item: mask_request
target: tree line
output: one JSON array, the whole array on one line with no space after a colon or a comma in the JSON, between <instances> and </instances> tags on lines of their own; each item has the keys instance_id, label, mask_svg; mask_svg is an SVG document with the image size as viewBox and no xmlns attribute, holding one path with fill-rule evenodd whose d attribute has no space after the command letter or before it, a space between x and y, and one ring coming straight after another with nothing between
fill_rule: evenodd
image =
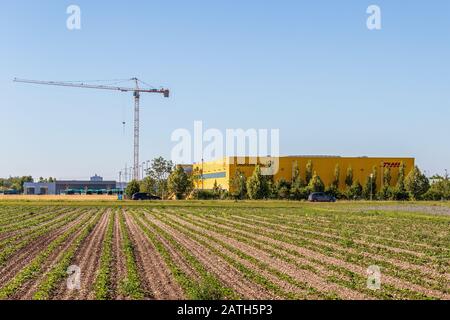
<instances>
[{"instance_id":1,"label":"tree line","mask_svg":"<svg viewBox=\"0 0 450 320\"><path fill-rule=\"evenodd\" d=\"M324 192L339 199L354 200L393 200L397 201L416 200L450 200L450 179L447 173L443 176L435 176L430 179L416 166L407 174L405 164L401 163L396 184L392 185L392 175L391 168L385 168L382 176L383 186L379 191L376 181L378 181L378 171L375 165L363 185L354 177L353 169L350 165L346 170L344 180L345 190L340 190L341 180L341 169L338 163L334 169L332 182L327 187L314 169L313 161L309 161L306 165L304 178L301 175L298 166L294 167L292 180L281 179L275 182L273 176L266 176L262 175L260 166L256 166L252 175L248 179L243 172L237 170L230 182L231 193L225 190L215 181L213 190L199 190L194 187L201 178L201 172L196 171L191 174L187 174L182 167L175 166L172 162L161 157L153 160L147 173L147 177L140 182L136 181L129 183L125 193L130 197L137 192L144 192L159 196L163 199L183 199L187 198L200 199L231 199L240 200L249 199L253 200L266 199L295 200L306 200L312 192Z\"/></svg>"},{"instance_id":2,"label":"tree line","mask_svg":"<svg viewBox=\"0 0 450 320\"><path fill-rule=\"evenodd\" d=\"M385 168L381 178L383 182L382 187L378 190L377 182L378 178L378 171L376 166L372 167L372 172L367 176L363 186L354 176L352 166L347 168L344 181L345 187L344 192L339 189L341 182L341 169L338 163L335 167L332 182L326 187L321 178L314 169L313 164L310 160L306 165L305 177L301 177L299 167L294 167L292 180L288 181L281 179L275 182L271 176L262 176L260 167L256 166L252 176L247 179L240 171L236 172L232 182L232 197L239 199L263 199L306 200L311 193L318 192L324 192L339 199L352 200L393 200L397 201L416 200L450 200L450 180L447 173L443 176L435 176L430 179L416 166L406 175L405 164L401 163L396 184L392 186L392 175L391 168Z\"/></svg>"}]
</instances>

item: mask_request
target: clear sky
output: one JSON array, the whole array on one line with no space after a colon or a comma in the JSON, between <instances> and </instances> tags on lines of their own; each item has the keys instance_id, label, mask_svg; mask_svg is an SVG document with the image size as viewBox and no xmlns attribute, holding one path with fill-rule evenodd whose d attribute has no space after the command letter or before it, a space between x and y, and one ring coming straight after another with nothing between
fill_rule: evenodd
<instances>
[{"instance_id":1,"label":"clear sky","mask_svg":"<svg viewBox=\"0 0 450 320\"><path fill-rule=\"evenodd\" d=\"M170 100L150 94L142 97L141 161L160 155L168 157L174 144L169 139L176 128L193 129L194 120L203 120L205 128L280 128L282 154L332 154L346 156L416 156L418 165L430 174L450 169L450 4L448 0L389 1L371 0L333 1L286 1L235 0L199 1L86 1L30 1L2 1L0 12L0 119L1 137L0 176L21 175L82 179L97 173L107 178L117 178L119 170L132 162L132 95L106 91L38 86L12 83L14 77L48 80L84 80L129 78L136 76L153 85L169 87L174 92ZM80 5L82 12L82 30L70 32L66 27L66 8L72 4ZM367 7L372 4L380 6L382 14L382 31L369 31L366 26ZM127 121L124 135L122 121Z\"/></svg>"}]
</instances>

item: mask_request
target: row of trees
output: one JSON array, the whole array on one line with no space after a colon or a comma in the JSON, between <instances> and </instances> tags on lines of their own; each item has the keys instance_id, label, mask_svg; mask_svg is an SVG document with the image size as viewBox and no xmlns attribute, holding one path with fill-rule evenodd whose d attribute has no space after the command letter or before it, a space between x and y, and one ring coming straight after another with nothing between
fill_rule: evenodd
<instances>
[{"instance_id":1,"label":"row of trees","mask_svg":"<svg viewBox=\"0 0 450 320\"><path fill-rule=\"evenodd\" d=\"M5 178L0 178L0 190L13 190L18 192L19 193L23 193L24 188L23 187L25 182L34 182L33 177L29 176L24 176L20 177L11 177L4 179Z\"/></svg>"},{"instance_id":2,"label":"row of trees","mask_svg":"<svg viewBox=\"0 0 450 320\"><path fill-rule=\"evenodd\" d=\"M333 177L330 185L326 186L315 170L311 161L306 164L305 177L301 177L299 168L295 166L292 180L288 181L281 179L275 182L272 176L266 176L262 175L260 166L256 166L252 176L247 179L245 175L237 169L231 183L231 193L226 192L215 182L213 190L194 190L195 182L199 177L198 172L188 176L182 167L175 167L172 162L159 157L153 160L147 173L147 177L141 182L133 181L127 186L126 193L130 198L135 192L144 192L154 194L164 199L171 198L182 199L190 196L203 199L222 199L226 198L239 199L281 199L302 200L307 199L312 192L325 192L340 199L356 200L360 199L387 200L450 200L450 180L448 175L431 177L431 182L416 165L406 176L406 168L404 162L400 166L396 184L392 186L392 173L390 168L385 168L383 172L383 187L379 190L376 182L379 180L377 167L375 165L363 185L355 178L352 167L347 168L344 181L345 190L341 191L339 187L341 183L341 169L339 165L335 166Z\"/></svg>"},{"instance_id":3,"label":"row of trees","mask_svg":"<svg viewBox=\"0 0 450 320\"><path fill-rule=\"evenodd\" d=\"M188 196L188 195L194 188L193 176L188 175L183 168L179 166L175 167L173 162L160 157L153 160L147 172L147 176L140 182L135 180L131 181L126 188L125 193L129 199L134 193L141 192L148 193L159 196L160 198L165 199L174 197L177 199L182 199Z\"/></svg>"},{"instance_id":4,"label":"row of trees","mask_svg":"<svg viewBox=\"0 0 450 320\"><path fill-rule=\"evenodd\" d=\"M237 171L232 181L232 197L236 199L285 199L300 200L307 199L312 192L325 192L339 199L357 200L361 199L372 200L450 200L450 182L448 174L444 176L436 176L432 178L433 183L423 174L417 166L412 169L408 175L406 175L404 162L400 165L397 183L393 187L391 168L385 168L383 175L383 187L377 191L377 185L378 173L375 165L363 185L354 178L352 167L347 168L345 179L345 192L339 190L341 171L340 166L336 165L332 182L326 187L321 178L313 169L313 165L311 161L306 164L305 180L301 177L298 167L294 168L294 173L291 182L283 179L274 182L272 177L262 175L258 165L248 180L242 172Z\"/></svg>"}]
</instances>

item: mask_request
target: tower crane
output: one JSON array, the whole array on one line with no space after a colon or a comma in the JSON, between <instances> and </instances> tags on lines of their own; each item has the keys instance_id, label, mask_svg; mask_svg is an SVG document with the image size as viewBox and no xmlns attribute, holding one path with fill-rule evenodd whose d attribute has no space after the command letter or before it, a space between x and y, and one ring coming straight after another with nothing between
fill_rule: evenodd
<instances>
[{"instance_id":1,"label":"tower crane","mask_svg":"<svg viewBox=\"0 0 450 320\"><path fill-rule=\"evenodd\" d=\"M138 180L140 175L139 164L140 166L139 157L140 125L140 121L139 117L140 111L140 97L141 93L155 93L162 94L165 98L169 98L171 92L167 89L157 89L140 87L140 84L148 85L137 78L128 79L134 82L134 87L124 87L109 85L98 85L88 84L81 82L66 82L50 81L28 80L15 78L14 82L33 84L68 87L73 87L90 89L111 90L123 92L133 92L134 100L134 162L133 179Z\"/></svg>"}]
</instances>

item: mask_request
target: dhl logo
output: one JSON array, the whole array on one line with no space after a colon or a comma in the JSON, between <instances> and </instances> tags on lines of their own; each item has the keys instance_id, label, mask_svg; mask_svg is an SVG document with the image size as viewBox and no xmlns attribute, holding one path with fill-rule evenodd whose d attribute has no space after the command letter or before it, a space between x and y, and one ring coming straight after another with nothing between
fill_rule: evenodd
<instances>
[{"instance_id":1,"label":"dhl logo","mask_svg":"<svg viewBox=\"0 0 450 320\"><path fill-rule=\"evenodd\" d=\"M385 162L383 165L384 168L399 168L401 166L401 162Z\"/></svg>"}]
</instances>

